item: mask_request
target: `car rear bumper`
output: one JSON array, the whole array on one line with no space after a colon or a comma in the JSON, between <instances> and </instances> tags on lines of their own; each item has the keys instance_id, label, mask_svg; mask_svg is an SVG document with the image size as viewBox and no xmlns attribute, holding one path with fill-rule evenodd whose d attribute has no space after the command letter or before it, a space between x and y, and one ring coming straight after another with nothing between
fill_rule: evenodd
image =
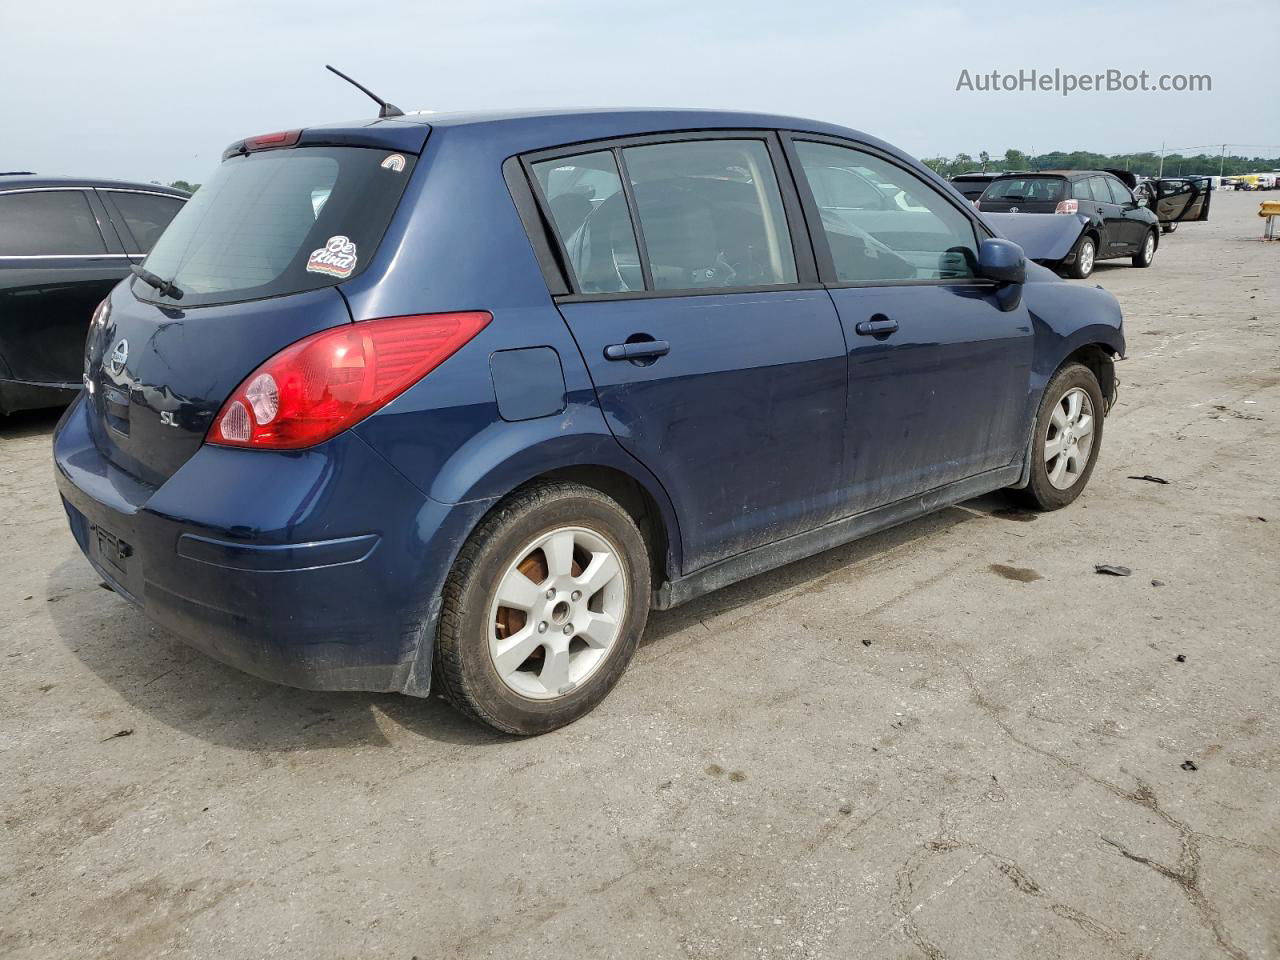
<instances>
[{"instance_id":1,"label":"car rear bumper","mask_svg":"<svg viewBox=\"0 0 1280 960\"><path fill-rule=\"evenodd\" d=\"M490 502L445 505L427 497L350 431L313 449L289 454L204 446L160 487L149 487L112 465L92 443L85 404L76 402L63 417L53 440L57 480L75 540L100 576L157 623L215 659L265 679L306 689L392 691L426 697L430 684L431 654L441 589L457 551Z\"/></svg>"}]
</instances>

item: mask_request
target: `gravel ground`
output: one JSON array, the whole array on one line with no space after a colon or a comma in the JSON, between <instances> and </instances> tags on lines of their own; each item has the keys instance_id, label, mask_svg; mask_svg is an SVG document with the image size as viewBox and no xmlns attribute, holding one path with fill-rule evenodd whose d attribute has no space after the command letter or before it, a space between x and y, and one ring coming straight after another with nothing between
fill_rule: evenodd
<instances>
[{"instance_id":1,"label":"gravel ground","mask_svg":"<svg viewBox=\"0 0 1280 960\"><path fill-rule=\"evenodd\" d=\"M1212 219L1167 237L1149 271L1104 262L1091 280L1116 292L1124 307L1131 351L1089 491L1069 510L1031 517L985 497L655 616L631 671L599 710L574 726L536 740L503 739L461 720L439 701L290 691L238 674L178 645L99 583L69 537L50 474L48 413L0 422L0 818L0 955L7 957L431 958L442 957L1147 958L1280 957L1280 550L1280 349L1280 244L1262 245L1256 194L1216 194ZM1128 579L1095 575L1099 561L1132 567ZM1167 486L1127 478L1145 473L1168 478Z\"/></svg>"}]
</instances>

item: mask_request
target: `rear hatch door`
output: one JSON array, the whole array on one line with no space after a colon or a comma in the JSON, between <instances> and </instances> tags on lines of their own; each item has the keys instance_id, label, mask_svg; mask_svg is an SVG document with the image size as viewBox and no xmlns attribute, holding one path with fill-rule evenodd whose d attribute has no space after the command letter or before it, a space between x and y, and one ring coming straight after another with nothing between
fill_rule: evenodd
<instances>
[{"instance_id":1,"label":"rear hatch door","mask_svg":"<svg viewBox=\"0 0 1280 960\"><path fill-rule=\"evenodd\" d=\"M1054 213L1059 202L1067 197L1067 181L1063 177L1029 176L994 180L986 189L979 200L980 209L987 212L1030 213Z\"/></svg>"},{"instance_id":2,"label":"rear hatch door","mask_svg":"<svg viewBox=\"0 0 1280 960\"><path fill-rule=\"evenodd\" d=\"M365 269L379 247L417 160L411 153L370 146L320 145L245 152L232 152L172 221L141 266L160 284L130 276L113 291L109 306L92 327L86 350L86 379L91 395L95 440L105 458L149 485L161 484L197 451L223 402L247 375L282 348L317 331L352 321L345 299L336 287Z\"/></svg>"}]
</instances>

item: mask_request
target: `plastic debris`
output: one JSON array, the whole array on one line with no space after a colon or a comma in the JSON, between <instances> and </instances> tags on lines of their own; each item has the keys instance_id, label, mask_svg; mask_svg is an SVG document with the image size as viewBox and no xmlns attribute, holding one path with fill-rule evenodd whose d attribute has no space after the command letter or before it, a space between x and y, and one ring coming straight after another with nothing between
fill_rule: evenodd
<instances>
[{"instance_id":1,"label":"plastic debris","mask_svg":"<svg viewBox=\"0 0 1280 960\"><path fill-rule=\"evenodd\" d=\"M1095 564L1094 568L1096 573L1101 574L1120 577L1129 577L1133 571L1129 568L1121 565L1109 564L1104 563L1102 564Z\"/></svg>"},{"instance_id":2,"label":"plastic debris","mask_svg":"<svg viewBox=\"0 0 1280 960\"><path fill-rule=\"evenodd\" d=\"M872 644L872 640L869 638L863 638L861 641L862 645L869 648Z\"/></svg>"},{"instance_id":3,"label":"plastic debris","mask_svg":"<svg viewBox=\"0 0 1280 960\"><path fill-rule=\"evenodd\" d=\"M1181 765L1181 769L1188 771L1196 771L1198 768L1194 762L1190 760L1185 760Z\"/></svg>"},{"instance_id":4,"label":"plastic debris","mask_svg":"<svg viewBox=\"0 0 1280 960\"><path fill-rule=\"evenodd\" d=\"M104 743L114 739L131 736L135 731L131 728L118 731L99 742Z\"/></svg>"},{"instance_id":5,"label":"plastic debris","mask_svg":"<svg viewBox=\"0 0 1280 960\"><path fill-rule=\"evenodd\" d=\"M1150 584L1154 587L1161 587L1165 585L1164 581L1157 579L1152 579Z\"/></svg>"},{"instance_id":6,"label":"plastic debris","mask_svg":"<svg viewBox=\"0 0 1280 960\"><path fill-rule=\"evenodd\" d=\"M1182 663L1186 662L1186 656L1182 654L1178 654L1175 658L1176 662Z\"/></svg>"},{"instance_id":7,"label":"plastic debris","mask_svg":"<svg viewBox=\"0 0 1280 960\"><path fill-rule=\"evenodd\" d=\"M1128 476L1128 479L1140 480L1159 484L1166 485L1170 483L1168 480L1157 476L1146 474L1148 475L1132 475Z\"/></svg>"}]
</instances>

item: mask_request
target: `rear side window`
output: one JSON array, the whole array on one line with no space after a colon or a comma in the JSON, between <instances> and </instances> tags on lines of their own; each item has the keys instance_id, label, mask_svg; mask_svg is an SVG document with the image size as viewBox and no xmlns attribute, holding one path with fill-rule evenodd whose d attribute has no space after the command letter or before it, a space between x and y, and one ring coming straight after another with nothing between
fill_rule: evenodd
<instances>
[{"instance_id":1,"label":"rear side window","mask_svg":"<svg viewBox=\"0 0 1280 960\"><path fill-rule=\"evenodd\" d=\"M644 290L644 281L631 220L618 169L612 151L600 151L591 153L531 164L545 197L555 231L567 255L579 293L607 293Z\"/></svg>"},{"instance_id":2,"label":"rear side window","mask_svg":"<svg viewBox=\"0 0 1280 960\"><path fill-rule=\"evenodd\" d=\"M630 178L653 286L657 290L753 287L796 283L796 267L782 201L766 144L758 140L696 140L624 148L624 162Z\"/></svg>"},{"instance_id":3,"label":"rear side window","mask_svg":"<svg viewBox=\"0 0 1280 960\"><path fill-rule=\"evenodd\" d=\"M182 198L135 192L108 191L110 197L137 245L135 252L147 253L152 248L162 232L183 205Z\"/></svg>"},{"instance_id":4,"label":"rear side window","mask_svg":"<svg viewBox=\"0 0 1280 960\"><path fill-rule=\"evenodd\" d=\"M1133 202L1133 196L1128 187L1118 179L1107 177L1106 181L1111 193L1113 202L1124 205Z\"/></svg>"},{"instance_id":5,"label":"rear side window","mask_svg":"<svg viewBox=\"0 0 1280 960\"><path fill-rule=\"evenodd\" d=\"M84 256L106 253L106 247L87 199L80 189L0 194L0 256Z\"/></svg>"},{"instance_id":6,"label":"rear side window","mask_svg":"<svg viewBox=\"0 0 1280 960\"><path fill-rule=\"evenodd\" d=\"M214 174L179 211L143 263L146 269L175 285L182 293L182 305L192 306L266 298L334 285L359 273L373 257L411 175L416 158L375 149L355 147L302 147L234 156L224 161ZM147 299L164 299L150 286L135 282L134 293Z\"/></svg>"},{"instance_id":7,"label":"rear side window","mask_svg":"<svg viewBox=\"0 0 1280 960\"><path fill-rule=\"evenodd\" d=\"M1057 177L1028 177L996 180L985 191L982 199L1001 200L1013 202L1056 202L1063 199L1066 181Z\"/></svg>"},{"instance_id":8,"label":"rear side window","mask_svg":"<svg viewBox=\"0 0 1280 960\"><path fill-rule=\"evenodd\" d=\"M970 220L931 186L905 170L862 151L825 143L798 141L794 144L801 166L817 203L838 281L926 280L973 277L976 260L976 237ZM840 184L852 183L854 177L874 188L875 199L863 206L848 206L855 198L852 192L833 194L813 186L815 180L829 183L835 171L845 175Z\"/></svg>"},{"instance_id":9,"label":"rear side window","mask_svg":"<svg viewBox=\"0 0 1280 960\"><path fill-rule=\"evenodd\" d=\"M1110 203L1114 202L1107 184L1107 178L1099 176L1089 178L1090 189L1094 200L1098 202Z\"/></svg>"},{"instance_id":10,"label":"rear side window","mask_svg":"<svg viewBox=\"0 0 1280 960\"><path fill-rule=\"evenodd\" d=\"M1078 200L1092 200L1093 196L1090 187L1090 183L1088 179L1075 180L1072 184L1072 198Z\"/></svg>"}]
</instances>

